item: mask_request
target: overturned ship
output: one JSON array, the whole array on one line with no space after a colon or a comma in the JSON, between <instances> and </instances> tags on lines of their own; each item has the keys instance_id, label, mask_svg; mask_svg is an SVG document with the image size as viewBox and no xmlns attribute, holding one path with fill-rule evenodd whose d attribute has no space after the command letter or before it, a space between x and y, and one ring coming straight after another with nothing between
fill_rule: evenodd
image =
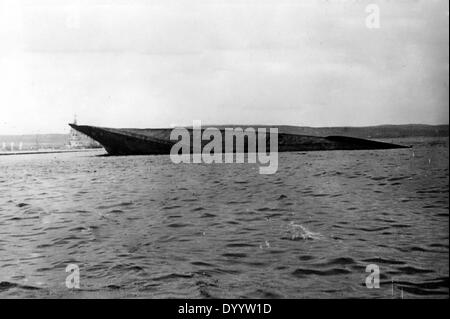
<instances>
[{"instance_id":1,"label":"overturned ship","mask_svg":"<svg viewBox=\"0 0 450 319\"><path fill-rule=\"evenodd\" d=\"M88 136L101 144L110 155L153 155L170 154L172 146L178 142L178 140L171 140L170 136L173 129L168 128L158 129L121 129L100 127L84 125L68 124L74 129ZM330 150L366 150L406 148L406 146L346 136L325 136L327 137L292 134L280 127L277 135L279 152L317 151ZM233 145L233 152L245 152L256 149L251 146L252 141L246 137L240 150L236 144ZM269 150L270 143L270 139L274 138L272 134L267 134L266 145L266 150ZM222 137L225 137L226 128L219 128ZM187 128L192 140L194 130L191 128ZM201 140L202 147L211 141L206 140ZM225 138L222 138L223 144L225 146ZM193 143L190 143L191 153Z\"/></svg>"}]
</instances>

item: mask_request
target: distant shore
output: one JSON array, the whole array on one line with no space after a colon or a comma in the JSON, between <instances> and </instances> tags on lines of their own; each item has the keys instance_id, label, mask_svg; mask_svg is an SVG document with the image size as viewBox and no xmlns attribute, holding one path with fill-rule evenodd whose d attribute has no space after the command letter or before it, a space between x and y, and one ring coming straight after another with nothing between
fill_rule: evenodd
<instances>
[{"instance_id":1,"label":"distant shore","mask_svg":"<svg viewBox=\"0 0 450 319\"><path fill-rule=\"evenodd\" d=\"M103 149L101 148L92 148L88 149L79 149L59 150L44 150L38 151L40 150L30 151L16 151L4 152L0 152L0 156L15 155L21 155L42 154L63 153L84 152L93 151L97 151Z\"/></svg>"}]
</instances>

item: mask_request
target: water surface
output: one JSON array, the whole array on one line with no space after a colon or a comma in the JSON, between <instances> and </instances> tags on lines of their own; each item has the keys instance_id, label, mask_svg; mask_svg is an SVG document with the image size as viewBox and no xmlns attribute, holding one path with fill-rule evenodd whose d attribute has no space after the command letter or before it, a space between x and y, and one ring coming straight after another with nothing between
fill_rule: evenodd
<instances>
[{"instance_id":1,"label":"water surface","mask_svg":"<svg viewBox=\"0 0 450 319\"><path fill-rule=\"evenodd\" d=\"M168 156L102 157L101 152L11 156L0 156L0 297L62 297L229 298L343 298L389 298L448 297L449 277L449 200L448 139L416 139L393 141L414 145L413 149L370 151L336 151L280 154L278 172L273 175L260 175L255 164L173 164ZM366 268L370 264L379 265L381 274L381 286L378 290L365 288ZM70 290L65 287L66 266L72 263L80 267L80 290Z\"/></svg>"}]
</instances>

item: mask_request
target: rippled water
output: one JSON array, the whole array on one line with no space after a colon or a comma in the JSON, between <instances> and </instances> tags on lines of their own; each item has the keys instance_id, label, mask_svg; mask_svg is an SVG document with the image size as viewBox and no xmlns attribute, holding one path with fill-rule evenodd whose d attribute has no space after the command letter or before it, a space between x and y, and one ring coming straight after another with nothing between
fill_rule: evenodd
<instances>
[{"instance_id":1,"label":"rippled water","mask_svg":"<svg viewBox=\"0 0 450 319\"><path fill-rule=\"evenodd\" d=\"M400 143L414 144L414 149L371 151L339 151L280 154L279 171L274 175L258 175L258 166L247 164L172 164L168 156L103 157L95 153L81 153L11 156L0 157L0 297L221 297L290 298L337 297L378 298L449 297L449 200L448 139L434 139L395 140ZM80 289L73 291L65 287L66 267L71 262L80 266ZM366 267L369 263L380 266L381 286L378 290L365 287Z\"/></svg>"}]
</instances>

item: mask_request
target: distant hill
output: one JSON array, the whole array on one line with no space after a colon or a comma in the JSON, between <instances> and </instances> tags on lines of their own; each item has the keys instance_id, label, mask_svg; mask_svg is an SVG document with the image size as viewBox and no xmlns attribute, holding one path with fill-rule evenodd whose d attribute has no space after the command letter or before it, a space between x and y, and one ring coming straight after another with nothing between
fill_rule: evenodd
<instances>
[{"instance_id":1,"label":"distant hill","mask_svg":"<svg viewBox=\"0 0 450 319\"><path fill-rule=\"evenodd\" d=\"M293 126L284 125L278 126L279 132L291 134L295 134L317 136L326 136L339 135L362 138L391 138L414 137L445 137L449 136L449 125L433 125L412 124L408 125L385 125L361 127L315 127ZM247 127L251 125L208 125L204 124L202 128L213 127L221 128L230 127ZM267 125L255 125L251 127L270 127Z\"/></svg>"},{"instance_id":2,"label":"distant hill","mask_svg":"<svg viewBox=\"0 0 450 319\"><path fill-rule=\"evenodd\" d=\"M308 127L286 126L280 126L280 130L293 134L316 135L320 136L341 135L362 138L391 138L414 137L444 137L449 136L449 125L428 125L413 124L409 125L386 125L362 127L322 127L316 128Z\"/></svg>"}]
</instances>

